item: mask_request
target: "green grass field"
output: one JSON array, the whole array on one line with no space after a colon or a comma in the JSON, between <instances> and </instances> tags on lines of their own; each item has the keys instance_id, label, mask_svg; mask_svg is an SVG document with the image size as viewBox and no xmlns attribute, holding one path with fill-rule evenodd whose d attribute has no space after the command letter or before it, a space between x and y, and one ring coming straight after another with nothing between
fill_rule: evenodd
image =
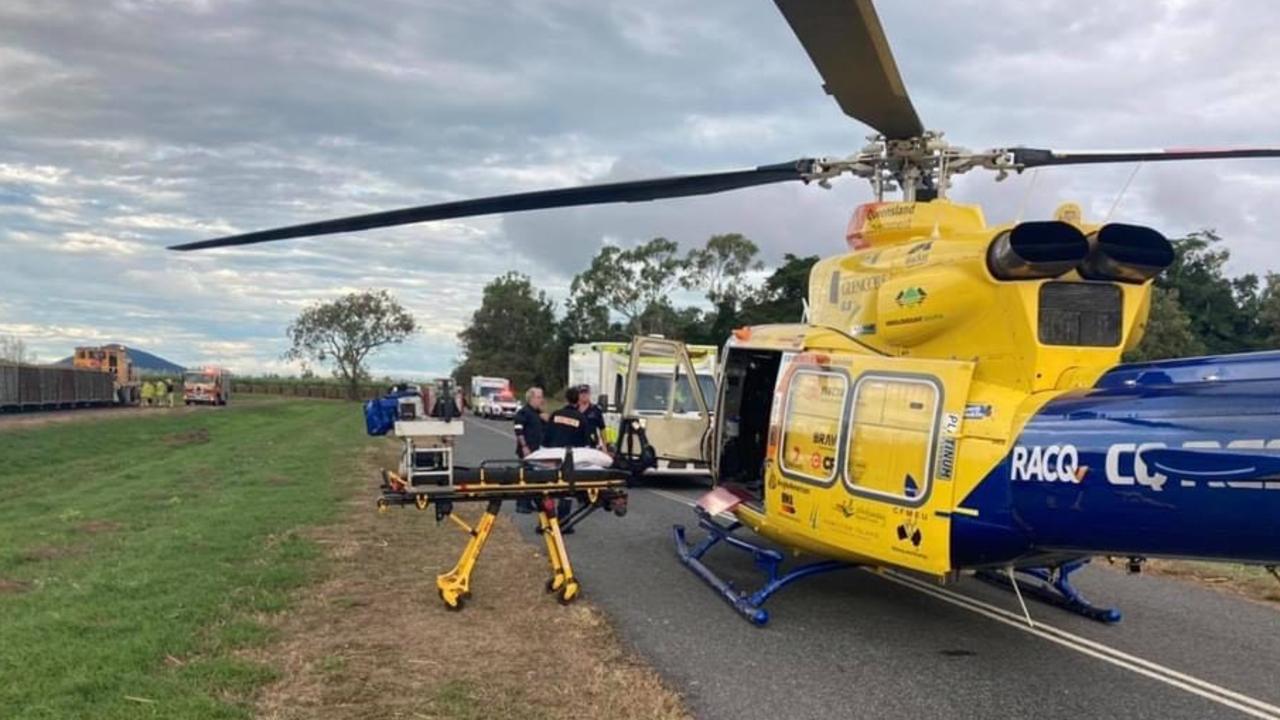
<instances>
[{"instance_id":1,"label":"green grass field","mask_svg":"<svg viewBox=\"0 0 1280 720\"><path fill-rule=\"evenodd\" d=\"M356 471L366 439L357 405L326 401L249 400L242 397L229 409L75 422L28 429L0 429L0 718L234 718L251 716L252 692L273 678L273 669L242 659L237 650L271 641L272 631L258 619L287 607L291 592L315 576L323 560L317 546L305 537L305 528L335 518L343 475Z\"/></svg>"}]
</instances>

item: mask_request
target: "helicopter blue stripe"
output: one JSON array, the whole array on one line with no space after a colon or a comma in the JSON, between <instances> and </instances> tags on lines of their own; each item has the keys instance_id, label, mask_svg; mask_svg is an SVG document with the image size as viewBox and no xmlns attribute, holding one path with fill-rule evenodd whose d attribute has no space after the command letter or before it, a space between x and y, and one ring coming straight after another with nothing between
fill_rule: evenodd
<instances>
[{"instance_id":1,"label":"helicopter blue stripe","mask_svg":"<svg viewBox=\"0 0 1280 720\"><path fill-rule=\"evenodd\" d=\"M1122 365L1103 376L1093 389L1072 392L1053 400L1030 420L1010 451L962 503L981 512L979 517L952 515L953 560L958 566L1028 564L1083 555L1179 556L1264 563L1280 563L1280 352Z\"/></svg>"},{"instance_id":2,"label":"helicopter blue stripe","mask_svg":"<svg viewBox=\"0 0 1280 720\"><path fill-rule=\"evenodd\" d=\"M1122 364L1105 373L1094 386L1097 388L1122 388L1137 385L1159 385L1222 381L1280 379L1280 350L1229 355L1187 358L1139 363Z\"/></svg>"}]
</instances>

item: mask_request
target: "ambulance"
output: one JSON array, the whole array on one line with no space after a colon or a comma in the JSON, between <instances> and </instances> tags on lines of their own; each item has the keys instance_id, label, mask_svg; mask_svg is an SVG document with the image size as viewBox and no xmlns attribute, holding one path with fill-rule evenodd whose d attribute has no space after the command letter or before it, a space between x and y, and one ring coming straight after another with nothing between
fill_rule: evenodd
<instances>
[{"instance_id":1,"label":"ambulance","mask_svg":"<svg viewBox=\"0 0 1280 720\"><path fill-rule=\"evenodd\" d=\"M599 405L605 416L607 442L615 442L622 418L637 418L643 421L650 442L656 451L658 462L652 473L709 474L709 469L703 458L702 446L705 440L701 432L688 432L689 428L710 426L702 421L712 417L717 390L718 347L706 345L684 345L656 336L637 337L633 342L597 342L574 344L569 349L568 386L587 385L593 402Z\"/></svg>"}]
</instances>

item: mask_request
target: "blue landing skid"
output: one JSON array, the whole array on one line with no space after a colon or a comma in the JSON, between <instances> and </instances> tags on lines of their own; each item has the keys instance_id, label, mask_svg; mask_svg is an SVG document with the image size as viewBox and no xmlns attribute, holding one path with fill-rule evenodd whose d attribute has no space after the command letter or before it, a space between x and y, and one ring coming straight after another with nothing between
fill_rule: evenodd
<instances>
[{"instance_id":1,"label":"blue landing skid","mask_svg":"<svg viewBox=\"0 0 1280 720\"><path fill-rule=\"evenodd\" d=\"M761 607L772 595L790 583L812 575L855 566L835 561L823 561L802 565L780 576L779 570L784 557L778 552L732 535L742 524L736 521L728 525L721 525L700 511L698 525L709 533L707 537L692 548L686 541L684 525L674 525L673 531L677 552L682 563L712 587L737 611L756 626L763 626L769 621L769 612ZM722 540L732 547L751 553L755 565L767 577L764 586L752 593L739 592L731 582L720 578L700 560L706 552Z\"/></svg>"},{"instance_id":2,"label":"blue landing skid","mask_svg":"<svg viewBox=\"0 0 1280 720\"><path fill-rule=\"evenodd\" d=\"M1091 620L1110 624L1119 622L1123 614L1117 609L1100 607L1090 603L1070 581L1070 575L1085 566L1090 560L1083 559L1052 567L1042 567L1015 569L1015 574L1032 581L1024 584L1020 581L1018 587L1024 594ZM1013 589L1008 575L1004 571L984 570L974 574L976 578L1006 589Z\"/></svg>"}]
</instances>

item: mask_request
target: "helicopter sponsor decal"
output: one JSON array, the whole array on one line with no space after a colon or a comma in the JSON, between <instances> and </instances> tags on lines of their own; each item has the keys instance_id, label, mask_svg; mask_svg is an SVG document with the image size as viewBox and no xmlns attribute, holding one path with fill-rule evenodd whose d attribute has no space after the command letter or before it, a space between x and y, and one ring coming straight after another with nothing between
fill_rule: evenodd
<instances>
[{"instance_id":1,"label":"helicopter sponsor decal","mask_svg":"<svg viewBox=\"0 0 1280 720\"><path fill-rule=\"evenodd\" d=\"M780 483L781 488L785 491L805 495L810 494L810 488L804 485L783 480Z\"/></svg>"},{"instance_id":2,"label":"helicopter sponsor decal","mask_svg":"<svg viewBox=\"0 0 1280 720\"><path fill-rule=\"evenodd\" d=\"M956 441L954 437L943 437L939 444L937 469L936 476L942 480L951 480L954 474L954 470L956 451Z\"/></svg>"},{"instance_id":3,"label":"helicopter sponsor decal","mask_svg":"<svg viewBox=\"0 0 1280 720\"><path fill-rule=\"evenodd\" d=\"M865 215L865 223L878 222L883 222L887 220L913 216L915 212L915 205L910 203L895 203L891 204L873 206L869 204L862 207L872 207Z\"/></svg>"},{"instance_id":4,"label":"helicopter sponsor decal","mask_svg":"<svg viewBox=\"0 0 1280 720\"><path fill-rule=\"evenodd\" d=\"M812 470L820 470L829 473L833 470L835 461L833 457L821 453L815 452L810 457L809 465Z\"/></svg>"},{"instance_id":5,"label":"helicopter sponsor decal","mask_svg":"<svg viewBox=\"0 0 1280 720\"><path fill-rule=\"evenodd\" d=\"M915 286L905 288L898 293L895 298L896 304L901 307L912 307L923 303L927 298L928 294L922 287Z\"/></svg>"},{"instance_id":6,"label":"helicopter sponsor decal","mask_svg":"<svg viewBox=\"0 0 1280 720\"><path fill-rule=\"evenodd\" d=\"M944 434L949 435L954 435L958 434L961 419L959 415L955 413L947 413L944 415L943 430Z\"/></svg>"},{"instance_id":7,"label":"helicopter sponsor decal","mask_svg":"<svg viewBox=\"0 0 1280 720\"><path fill-rule=\"evenodd\" d=\"M902 508L895 508L894 513L898 518L899 522L894 531L898 544L891 547L893 551L919 558L926 558L925 554L918 551L925 537L921 526L928 517L925 511Z\"/></svg>"},{"instance_id":8,"label":"helicopter sponsor decal","mask_svg":"<svg viewBox=\"0 0 1280 720\"><path fill-rule=\"evenodd\" d=\"M1029 447L1020 445L1014 448L1011 461L1011 478L1016 481L1057 482L1080 483L1087 472L1087 467L1080 465L1078 449L1073 445L1033 446Z\"/></svg>"},{"instance_id":9,"label":"helicopter sponsor decal","mask_svg":"<svg viewBox=\"0 0 1280 720\"><path fill-rule=\"evenodd\" d=\"M852 330L852 335L855 336L874 335L876 332L876 323L871 323L869 324L857 325Z\"/></svg>"},{"instance_id":10,"label":"helicopter sponsor decal","mask_svg":"<svg viewBox=\"0 0 1280 720\"><path fill-rule=\"evenodd\" d=\"M921 322L942 319L944 315L939 313L928 315L918 315L905 318L897 318L886 321L886 326L897 326L913 324Z\"/></svg>"},{"instance_id":11,"label":"helicopter sponsor decal","mask_svg":"<svg viewBox=\"0 0 1280 720\"><path fill-rule=\"evenodd\" d=\"M812 440L814 444L821 445L825 447L834 447L838 441L838 437L835 433L828 432L817 431L812 434Z\"/></svg>"},{"instance_id":12,"label":"helicopter sponsor decal","mask_svg":"<svg viewBox=\"0 0 1280 720\"><path fill-rule=\"evenodd\" d=\"M858 503L852 498L848 498L834 506L844 518L873 525L882 526L886 524L887 519L884 513L868 506L864 503Z\"/></svg>"},{"instance_id":13,"label":"helicopter sponsor decal","mask_svg":"<svg viewBox=\"0 0 1280 720\"><path fill-rule=\"evenodd\" d=\"M929 258L930 252L933 246L933 241L931 240L914 245L907 251L904 265L909 267L926 263Z\"/></svg>"},{"instance_id":14,"label":"helicopter sponsor decal","mask_svg":"<svg viewBox=\"0 0 1280 720\"><path fill-rule=\"evenodd\" d=\"M878 290L888 277L886 274L876 274L874 275L855 277L843 280L839 284L839 295L843 298L846 296L857 295Z\"/></svg>"},{"instance_id":15,"label":"helicopter sponsor decal","mask_svg":"<svg viewBox=\"0 0 1280 720\"><path fill-rule=\"evenodd\" d=\"M1148 487L1156 491L1161 491L1168 479L1166 475L1152 471L1142 456L1144 450L1166 447L1163 443L1118 443L1110 446L1106 454L1105 471L1108 482L1120 486L1137 484ZM1128 458L1131 469L1128 473L1123 471L1121 461Z\"/></svg>"},{"instance_id":16,"label":"helicopter sponsor decal","mask_svg":"<svg viewBox=\"0 0 1280 720\"><path fill-rule=\"evenodd\" d=\"M1189 440L1174 448L1163 442L1130 443L1125 442L1109 444L1104 454L1103 475L1109 485L1121 487L1139 486L1161 493L1175 479L1180 487L1193 488L1203 482L1210 488L1260 489L1269 488L1280 489L1280 483L1262 481L1280 473L1280 455L1265 452L1280 450L1280 440L1232 440L1225 445L1211 440ZM1011 455L1010 476L1013 481L1081 483L1088 473L1089 467L1080 463L1080 451L1072 444L1043 446L1016 446ZM1254 455L1249 451L1263 451ZM1222 452L1234 450L1239 453Z\"/></svg>"},{"instance_id":17,"label":"helicopter sponsor decal","mask_svg":"<svg viewBox=\"0 0 1280 720\"><path fill-rule=\"evenodd\" d=\"M912 477L909 473L904 476L903 492L902 493L905 498L913 498L918 497L920 490L919 486L914 477Z\"/></svg>"},{"instance_id":18,"label":"helicopter sponsor decal","mask_svg":"<svg viewBox=\"0 0 1280 720\"><path fill-rule=\"evenodd\" d=\"M782 492L780 496L780 504L782 512L792 516L797 512L794 503L794 497L788 492Z\"/></svg>"},{"instance_id":19,"label":"helicopter sponsor decal","mask_svg":"<svg viewBox=\"0 0 1280 720\"><path fill-rule=\"evenodd\" d=\"M898 539L904 541L909 541L913 547L918 547L923 539L923 535L917 524L914 521L901 523L896 530Z\"/></svg>"},{"instance_id":20,"label":"helicopter sponsor decal","mask_svg":"<svg viewBox=\"0 0 1280 720\"><path fill-rule=\"evenodd\" d=\"M990 417L993 413L993 408L991 404L979 403L970 403L965 405L964 414L964 419L984 419Z\"/></svg>"}]
</instances>

